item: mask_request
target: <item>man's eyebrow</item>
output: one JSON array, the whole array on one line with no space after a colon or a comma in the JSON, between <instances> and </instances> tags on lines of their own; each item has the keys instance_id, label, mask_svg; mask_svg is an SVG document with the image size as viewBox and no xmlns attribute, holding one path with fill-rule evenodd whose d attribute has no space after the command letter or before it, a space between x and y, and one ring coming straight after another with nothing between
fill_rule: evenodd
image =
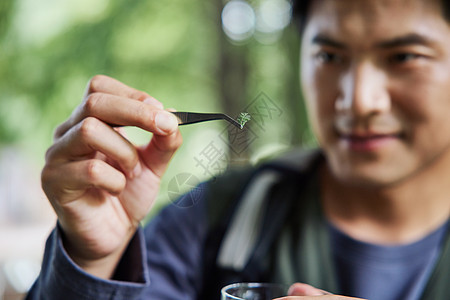
<instances>
[{"instance_id":1,"label":"man's eyebrow","mask_svg":"<svg viewBox=\"0 0 450 300\"><path fill-rule=\"evenodd\" d=\"M410 33L412 34L407 34L403 36L396 37L388 40L376 43L376 48L392 48L405 46L416 45L423 45L428 46L434 43L430 38L414 33ZM336 40L326 35L320 34L314 36L311 43L315 44L333 47L343 49L347 48L346 44L342 42Z\"/></svg>"},{"instance_id":2,"label":"man's eyebrow","mask_svg":"<svg viewBox=\"0 0 450 300\"><path fill-rule=\"evenodd\" d=\"M343 43L331 38L327 36L322 34L317 34L319 35L314 36L312 40L312 43L315 44L327 46L329 46L342 49L346 48L346 45Z\"/></svg>"},{"instance_id":3,"label":"man's eyebrow","mask_svg":"<svg viewBox=\"0 0 450 300\"><path fill-rule=\"evenodd\" d=\"M409 34L402 36L401 36L388 40L378 43L375 45L379 48L392 48L405 46L418 45L423 45L427 46L432 44L432 40L424 36L414 33L410 34Z\"/></svg>"}]
</instances>

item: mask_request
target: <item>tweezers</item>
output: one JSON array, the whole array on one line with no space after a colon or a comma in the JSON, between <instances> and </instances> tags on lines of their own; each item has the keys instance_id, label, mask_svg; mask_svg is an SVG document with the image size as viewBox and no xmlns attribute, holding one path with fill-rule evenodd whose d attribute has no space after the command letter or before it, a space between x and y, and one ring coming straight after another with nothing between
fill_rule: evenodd
<instances>
[{"instance_id":1,"label":"tweezers","mask_svg":"<svg viewBox=\"0 0 450 300\"><path fill-rule=\"evenodd\" d=\"M178 112L172 112L178 119L178 124L181 125L191 124L196 123L214 120L220 120L222 119L227 121L240 129L244 128L241 124L234 119L227 115L222 113L206 113L186 112L182 112L176 111Z\"/></svg>"}]
</instances>

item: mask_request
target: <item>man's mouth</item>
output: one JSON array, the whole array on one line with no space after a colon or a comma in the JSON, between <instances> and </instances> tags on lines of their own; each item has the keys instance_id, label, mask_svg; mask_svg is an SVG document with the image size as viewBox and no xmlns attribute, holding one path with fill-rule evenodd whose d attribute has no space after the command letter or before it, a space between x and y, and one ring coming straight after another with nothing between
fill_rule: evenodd
<instances>
[{"instance_id":1,"label":"man's mouth","mask_svg":"<svg viewBox=\"0 0 450 300\"><path fill-rule=\"evenodd\" d=\"M379 150L387 146L392 143L397 141L401 138L401 134L397 133L359 133L357 134L339 134L339 138L344 144L347 147L354 151L365 152L369 152Z\"/></svg>"},{"instance_id":2,"label":"man's mouth","mask_svg":"<svg viewBox=\"0 0 450 300\"><path fill-rule=\"evenodd\" d=\"M405 138L405 133L400 118L396 117L392 114L382 114L374 116L370 118L357 118L354 116L348 114L346 115L338 115L334 121L334 128L341 145L347 150L359 152L370 152L381 151L393 146L397 143Z\"/></svg>"}]
</instances>

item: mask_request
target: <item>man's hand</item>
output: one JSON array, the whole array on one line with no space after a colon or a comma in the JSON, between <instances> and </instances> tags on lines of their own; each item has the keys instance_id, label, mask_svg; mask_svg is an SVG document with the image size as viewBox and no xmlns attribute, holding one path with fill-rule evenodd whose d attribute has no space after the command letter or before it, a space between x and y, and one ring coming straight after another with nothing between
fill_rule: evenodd
<instances>
[{"instance_id":1,"label":"man's hand","mask_svg":"<svg viewBox=\"0 0 450 300\"><path fill-rule=\"evenodd\" d=\"M164 110L162 104L147 94L129 87L114 79L100 75L94 77L89 83L83 102L73 113L70 118L56 129L54 143L47 152L45 166L42 172L42 186L57 214L64 235L63 239L65 248L73 260L86 271L94 275L105 278L111 277L118 262L141 221L151 209L159 189L160 180L172 156L181 144L182 140L177 127L177 119L170 113ZM122 126L136 126L153 133L150 143L142 147L136 147L125 138L117 127Z\"/></svg>"},{"instance_id":2,"label":"man's hand","mask_svg":"<svg viewBox=\"0 0 450 300\"><path fill-rule=\"evenodd\" d=\"M277 298L276 300L306 300L310 299L312 300L316 299L327 300L336 300L343 299L341 300L360 299L360 298L347 297L336 295L332 295L331 293L318 289L310 285L302 283L294 283L289 289L288 293L288 297Z\"/></svg>"}]
</instances>

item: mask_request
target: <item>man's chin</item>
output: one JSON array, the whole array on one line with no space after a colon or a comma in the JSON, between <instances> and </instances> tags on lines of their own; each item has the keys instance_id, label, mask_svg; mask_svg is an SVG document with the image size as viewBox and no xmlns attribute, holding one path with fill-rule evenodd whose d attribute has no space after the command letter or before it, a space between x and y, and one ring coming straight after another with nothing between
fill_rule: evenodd
<instances>
[{"instance_id":1,"label":"man's chin","mask_svg":"<svg viewBox=\"0 0 450 300\"><path fill-rule=\"evenodd\" d=\"M394 180L386 180L386 178L380 178L373 176L366 176L366 174L346 174L342 175L340 174L335 176L339 181L347 186L349 186L357 188L372 189L376 190L388 188L395 185L400 181Z\"/></svg>"},{"instance_id":2,"label":"man's chin","mask_svg":"<svg viewBox=\"0 0 450 300\"><path fill-rule=\"evenodd\" d=\"M372 188L376 189L392 187L402 182L412 171L413 164L409 163L405 157L393 157L384 153L368 153L365 155L353 155L336 151L330 151L328 158L328 166L333 176L340 182L348 186L366 188Z\"/></svg>"},{"instance_id":3,"label":"man's chin","mask_svg":"<svg viewBox=\"0 0 450 300\"><path fill-rule=\"evenodd\" d=\"M383 189L393 187L399 184L404 180L404 176L403 176L391 168L384 166L368 166L362 167L336 166L331 170L333 177L342 184L356 188L375 189Z\"/></svg>"}]
</instances>

